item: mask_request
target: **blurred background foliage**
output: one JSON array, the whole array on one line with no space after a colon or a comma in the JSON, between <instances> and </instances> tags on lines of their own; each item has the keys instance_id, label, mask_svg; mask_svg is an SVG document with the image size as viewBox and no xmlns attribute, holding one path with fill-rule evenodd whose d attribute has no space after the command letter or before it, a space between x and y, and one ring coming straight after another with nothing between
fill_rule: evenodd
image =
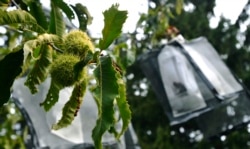
<instances>
[{"instance_id":1,"label":"blurred background foliage","mask_svg":"<svg viewBox=\"0 0 250 149\"><path fill-rule=\"evenodd\" d=\"M138 21L136 30L132 33L124 33L115 43L115 50L111 51L119 64L126 71L127 85L127 96L133 115L132 122L139 139L140 144L142 149L184 149L188 148L207 149L215 148L218 149L229 149L250 148L250 126L248 125L217 138L206 140L192 140L181 133L177 131L173 131L169 124L167 119L148 81L142 73L136 62L136 58L145 52L158 49L163 45L167 43L171 36L167 30L171 26L177 28L182 35L188 40L201 36L205 36L218 51L222 58L235 75L241 79L248 88L250 88L250 56L249 52L250 46L250 27L247 23L249 20L249 11L250 1L248 1L235 23L231 23L228 19L221 17L218 26L214 28L210 27L210 19L214 16L215 0L206 1L196 0L149 0L148 10L148 14L141 14L141 18ZM24 148L25 136L28 130L23 126L18 128L22 128L22 132L15 130L15 126L23 120L18 112L11 102L0 109L0 148ZM4 44L0 46L0 49L4 49L9 46L18 41L18 32L12 31L0 32L0 38L4 39ZM10 111L13 109L16 111L14 114Z\"/></svg>"},{"instance_id":2,"label":"blurred background foliage","mask_svg":"<svg viewBox=\"0 0 250 149\"><path fill-rule=\"evenodd\" d=\"M26 125L26 123L21 114L19 110L16 106L11 100L8 104L0 108L0 149L24 149L28 146L25 146L25 141L27 144L28 137L30 137L28 133L28 128Z\"/></svg>"},{"instance_id":3,"label":"blurred background foliage","mask_svg":"<svg viewBox=\"0 0 250 149\"><path fill-rule=\"evenodd\" d=\"M183 0L183 11L179 14L176 10L176 0L151 0L149 3L149 7L148 14L142 14L137 26L136 32L125 37L130 41L126 41L131 46L127 50L123 50L134 54L135 58L145 52L158 49L165 44L171 35L168 34L167 29L172 26L176 27L183 36L188 40L203 36L207 37L207 38L216 49L233 73L242 80L247 87L250 88L250 67L249 40L250 27L247 23L249 20L249 11L250 1L248 1L235 23L231 23L229 19L221 17L217 27L210 27L210 20L214 16L215 0L206 1L188 0ZM207 140L197 139L199 140L193 140L187 137L179 131L173 131L168 122L167 118L164 114L163 110L151 88L150 84L142 73L136 62L131 65L125 63L127 70L127 89L128 99L132 109L133 117L132 121L137 134L139 138L140 144L143 149L150 149L154 148L161 149L172 149L191 148L208 149L213 148L220 149L227 148L231 149L246 148L250 148L250 130L249 125L243 127L219 137Z\"/></svg>"}]
</instances>

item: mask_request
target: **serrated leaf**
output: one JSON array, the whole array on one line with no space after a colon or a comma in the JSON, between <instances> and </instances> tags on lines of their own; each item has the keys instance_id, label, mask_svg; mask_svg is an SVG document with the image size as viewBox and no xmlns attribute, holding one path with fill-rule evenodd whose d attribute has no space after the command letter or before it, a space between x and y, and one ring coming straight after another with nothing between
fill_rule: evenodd
<instances>
[{"instance_id":1,"label":"serrated leaf","mask_svg":"<svg viewBox=\"0 0 250 149\"><path fill-rule=\"evenodd\" d=\"M40 33L45 33L46 31L39 25L38 25L36 20L32 15L27 12L23 10L17 10L7 11L9 12L0 9L0 25L9 25L18 24L23 25L18 29L29 30Z\"/></svg>"},{"instance_id":2,"label":"serrated leaf","mask_svg":"<svg viewBox=\"0 0 250 149\"><path fill-rule=\"evenodd\" d=\"M119 73L121 72L117 72L116 75L118 79L119 91L119 97L116 99L120 115L121 118L123 123L122 124L122 129L120 133L118 134L117 138L119 139L120 137L127 129L131 120L131 112L129 108L129 104L127 103L126 96L126 86L124 81L123 80L121 75Z\"/></svg>"},{"instance_id":3,"label":"serrated leaf","mask_svg":"<svg viewBox=\"0 0 250 149\"><path fill-rule=\"evenodd\" d=\"M34 0L26 0L22 1L27 5L28 5L29 9L29 11L36 20L38 24L44 28L45 29L49 28L48 27L48 21L46 17L41 4L40 1Z\"/></svg>"},{"instance_id":4,"label":"serrated leaf","mask_svg":"<svg viewBox=\"0 0 250 149\"><path fill-rule=\"evenodd\" d=\"M108 10L104 11L103 16L104 14L104 27L102 31L102 36L103 36L99 43L99 48L102 50L107 49L112 42L120 35L122 31L122 27L127 18L127 11L119 11L118 9L118 5L112 5Z\"/></svg>"},{"instance_id":5,"label":"serrated leaf","mask_svg":"<svg viewBox=\"0 0 250 149\"><path fill-rule=\"evenodd\" d=\"M36 93L38 91L37 86L38 85L43 82L46 78L48 74L49 66L51 63L52 62L53 50L51 47L46 44L42 44L40 50L40 54L39 58L35 61L35 63L33 67L28 75L27 79L25 83L26 86L29 87L30 90L32 94Z\"/></svg>"},{"instance_id":6,"label":"serrated leaf","mask_svg":"<svg viewBox=\"0 0 250 149\"><path fill-rule=\"evenodd\" d=\"M65 13L69 20L70 18L70 20L74 19L74 13L73 12L67 3L66 3L62 0L55 0L57 1L53 1L56 5L58 7Z\"/></svg>"},{"instance_id":7,"label":"serrated leaf","mask_svg":"<svg viewBox=\"0 0 250 149\"><path fill-rule=\"evenodd\" d=\"M63 90L63 86L60 85L55 83L53 79L51 81L50 87L45 99L41 104L40 102L40 106L43 106L45 110L45 111L49 111L57 102L59 98L59 93L62 88Z\"/></svg>"},{"instance_id":8,"label":"serrated leaf","mask_svg":"<svg viewBox=\"0 0 250 149\"><path fill-rule=\"evenodd\" d=\"M82 82L78 83L75 85L71 96L69 100L65 105L62 112L62 116L60 120L55 124L52 127L52 129L58 130L59 129L66 127L71 124L74 119L74 118L78 112L79 109L81 105L83 98L84 95L86 91L87 80L83 80Z\"/></svg>"},{"instance_id":9,"label":"serrated leaf","mask_svg":"<svg viewBox=\"0 0 250 149\"><path fill-rule=\"evenodd\" d=\"M87 8L81 4L79 3L78 2L75 6L71 5L71 6L74 10L78 18L79 24L79 29L84 30L82 31L86 31L87 30L87 26L89 23L90 25L93 19L90 14Z\"/></svg>"},{"instance_id":10,"label":"serrated leaf","mask_svg":"<svg viewBox=\"0 0 250 149\"><path fill-rule=\"evenodd\" d=\"M16 77L20 74L22 70L23 56L23 51L21 46L20 46L16 48L15 49L16 52L11 53L4 57L4 59L0 61L0 100L0 106L1 106L9 100L10 96L10 89Z\"/></svg>"},{"instance_id":11,"label":"serrated leaf","mask_svg":"<svg viewBox=\"0 0 250 149\"><path fill-rule=\"evenodd\" d=\"M101 139L102 141L102 135L114 125L115 121L114 112L115 114L114 107L114 101L115 99L118 95L118 86L117 82L116 73L112 65L112 61L110 57L102 57L99 64L95 70L94 71L94 76L96 77L97 81L97 86L91 91L93 91L93 95L96 101L97 101L98 111L98 117L95 128L94 128L92 133L92 137L94 141L95 147L99 149L102 148Z\"/></svg>"},{"instance_id":12,"label":"serrated leaf","mask_svg":"<svg viewBox=\"0 0 250 149\"><path fill-rule=\"evenodd\" d=\"M65 31L65 24L64 22L62 13L59 8L55 3L54 1L51 1L51 7L50 20L49 29L49 33L55 34L61 37L62 37Z\"/></svg>"}]
</instances>

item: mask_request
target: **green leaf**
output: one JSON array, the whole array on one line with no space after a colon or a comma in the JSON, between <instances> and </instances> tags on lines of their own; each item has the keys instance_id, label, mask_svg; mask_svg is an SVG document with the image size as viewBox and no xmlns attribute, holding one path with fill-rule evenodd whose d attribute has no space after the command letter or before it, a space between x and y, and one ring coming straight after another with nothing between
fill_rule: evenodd
<instances>
[{"instance_id":1,"label":"green leaf","mask_svg":"<svg viewBox=\"0 0 250 149\"><path fill-rule=\"evenodd\" d=\"M176 12L179 16L181 14L183 6L183 0L176 0L176 4L175 9L176 7Z\"/></svg>"},{"instance_id":2,"label":"green leaf","mask_svg":"<svg viewBox=\"0 0 250 149\"><path fill-rule=\"evenodd\" d=\"M49 33L55 34L61 37L62 37L65 31L65 24L64 22L62 13L59 8L55 3L54 1L51 1L51 7L50 20L49 29Z\"/></svg>"},{"instance_id":3,"label":"green leaf","mask_svg":"<svg viewBox=\"0 0 250 149\"><path fill-rule=\"evenodd\" d=\"M115 122L114 113L114 101L115 99L118 95L118 85L116 75L116 71L115 71L113 66L112 65L112 61L110 57L102 57L99 64L95 70L94 71L94 76L96 77L97 81L97 86L92 90L93 94L94 97L97 102L98 110L98 117L95 128L93 129L92 136L96 148L102 148L101 139L102 141L102 135L113 126Z\"/></svg>"},{"instance_id":4,"label":"green leaf","mask_svg":"<svg viewBox=\"0 0 250 149\"><path fill-rule=\"evenodd\" d=\"M45 33L46 31L39 25L38 24L36 20L32 15L25 11L21 10L5 11L0 9L0 25L8 25L19 24L22 26L18 28L24 30L29 30L40 33Z\"/></svg>"},{"instance_id":5,"label":"green leaf","mask_svg":"<svg viewBox=\"0 0 250 149\"><path fill-rule=\"evenodd\" d=\"M9 100L10 96L10 89L16 77L20 74L22 70L23 58L23 51L21 46L18 46L15 50L16 52L11 53L4 57L4 59L0 61L0 100L0 106L1 106Z\"/></svg>"},{"instance_id":6,"label":"green leaf","mask_svg":"<svg viewBox=\"0 0 250 149\"><path fill-rule=\"evenodd\" d=\"M53 50L51 47L46 44L42 44L40 50L40 55L38 59L36 60L34 65L31 71L28 75L27 79L25 83L26 86L28 86L32 94L36 93L38 91L37 86L38 85L43 82L46 78L48 74L49 66L51 63L52 62Z\"/></svg>"},{"instance_id":7,"label":"green leaf","mask_svg":"<svg viewBox=\"0 0 250 149\"><path fill-rule=\"evenodd\" d=\"M44 28L45 29L49 28L48 27L48 21L45 15L44 11L40 2L41 1L33 0L25 0L23 1L27 6L28 4L29 10L29 11L36 20L38 24Z\"/></svg>"},{"instance_id":8,"label":"green leaf","mask_svg":"<svg viewBox=\"0 0 250 149\"><path fill-rule=\"evenodd\" d=\"M62 88L63 90L63 86L60 85L55 83L52 78L51 82L50 87L45 100L41 103L40 102L40 106L43 106L46 112L47 111L48 111L55 105L59 98L59 93Z\"/></svg>"},{"instance_id":9,"label":"green leaf","mask_svg":"<svg viewBox=\"0 0 250 149\"><path fill-rule=\"evenodd\" d=\"M89 23L90 25L93 19L90 14L87 8L81 4L79 3L78 2L75 6L71 5L71 6L74 10L78 18L79 24L79 29L83 30L81 31L85 31L87 30L87 26Z\"/></svg>"},{"instance_id":10,"label":"green leaf","mask_svg":"<svg viewBox=\"0 0 250 149\"><path fill-rule=\"evenodd\" d=\"M62 116L60 120L55 124L52 127L52 129L57 130L66 127L71 124L74 119L74 118L77 114L82 102L84 94L85 94L87 84L87 80L83 80L82 82L78 83L75 85L71 96L70 99L65 105L62 112Z\"/></svg>"},{"instance_id":11,"label":"green leaf","mask_svg":"<svg viewBox=\"0 0 250 149\"><path fill-rule=\"evenodd\" d=\"M122 27L124 23L127 18L127 11L119 11L118 9L118 5L112 5L112 7L105 11L104 12L104 27L102 31L102 36L103 36L99 43L99 48L102 50L107 49L112 42L120 35L122 31Z\"/></svg>"},{"instance_id":12,"label":"green leaf","mask_svg":"<svg viewBox=\"0 0 250 149\"><path fill-rule=\"evenodd\" d=\"M65 13L69 20L70 18L70 20L74 19L74 13L69 6L69 5L62 0L56 0L54 1L53 1L57 7L58 7Z\"/></svg>"},{"instance_id":13,"label":"green leaf","mask_svg":"<svg viewBox=\"0 0 250 149\"><path fill-rule=\"evenodd\" d=\"M75 63L74 70L74 79L77 80L81 80L81 74L84 68L93 58L93 53L90 51L89 50L85 58L81 60L76 64Z\"/></svg>"},{"instance_id":14,"label":"green leaf","mask_svg":"<svg viewBox=\"0 0 250 149\"><path fill-rule=\"evenodd\" d=\"M31 40L30 40L24 43L24 60L26 60L27 55L31 53L32 55L30 56L35 57L33 54L33 53L38 46L45 44L53 44L61 42L61 40L59 36L53 34L49 34L45 33L46 34L42 34L36 37L38 38Z\"/></svg>"},{"instance_id":15,"label":"green leaf","mask_svg":"<svg viewBox=\"0 0 250 149\"><path fill-rule=\"evenodd\" d=\"M123 123L122 124L122 129L120 133L118 134L117 138L119 139L120 137L127 129L131 120L131 112L129 108L129 106L126 99L126 86L124 80L123 80L121 75L118 73L121 73L117 71L116 75L118 79L119 91L119 97L116 99L120 115L121 118Z\"/></svg>"},{"instance_id":16,"label":"green leaf","mask_svg":"<svg viewBox=\"0 0 250 149\"><path fill-rule=\"evenodd\" d=\"M40 56L40 45L47 44L51 44L58 43L62 40L59 37L53 34L49 34L45 33L45 34L38 35L36 39L30 40L24 43L23 49L24 51L24 61L23 70L22 74L26 73L26 72L30 67L31 61L33 60L37 60Z\"/></svg>"}]
</instances>

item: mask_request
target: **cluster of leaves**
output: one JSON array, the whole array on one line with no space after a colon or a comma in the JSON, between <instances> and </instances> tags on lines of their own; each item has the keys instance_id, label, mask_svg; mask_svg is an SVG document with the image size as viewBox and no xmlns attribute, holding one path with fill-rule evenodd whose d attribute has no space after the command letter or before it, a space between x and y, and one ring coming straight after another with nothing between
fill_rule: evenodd
<instances>
[{"instance_id":1,"label":"cluster of leaves","mask_svg":"<svg viewBox=\"0 0 250 149\"><path fill-rule=\"evenodd\" d=\"M8 3L8 5L1 4L0 13L0 25L6 28L7 31L12 30L19 32L21 40L15 48L11 49L7 46L8 51L0 61L0 106L9 101L11 93L11 87L16 78L22 75L27 75L27 79L25 84L33 94L40 91L36 88L50 76L50 67L58 56L63 52L64 45L63 37L67 34L66 30L68 26L72 26L71 22L76 16L80 25L79 30L86 32L87 26L91 21L91 17L88 12L86 7L80 4L73 5L69 5L62 0L51 0L51 10L49 15L47 15L40 2L36 0L24 0L13 3ZM98 49L94 52L89 52L75 64L73 73L75 81L73 85L73 91L69 100L65 105L62 112L62 118L52 128L59 129L70 125L78 111L83 97L88 84L88 77L79 79L80 73L90 65L95 65L93 76L97 83L90 88L92 92L98 107L98 118L92 136L96 148L102 148L101 140L103 134L107 131L113 132L118 140L127 128L131 118L131 113L126 98L126 87L121 70L113 58L108 55L103 56L102 52L106 50L121 33L122 27L127 17L127 12L118 10L118 5L112 5L108 10L104 11L104 27L102 31L102 37L97 45ZM49 104L41 104L47 112L55 104L58 100L59 92L62 87L52 81L47 97L44 102L45 103L50 99L54 100ZM124 123L121 131L117 132L114 126L118 121L115 117L115 109L119 109L120 117ZM10 10L6 9L12 5L18 9ZM67 15L67 19L65 18L63 14ZM70 23L64 23L68 21Z\"/></svg>"},{"instance_id":2,"label":"cluster of leaves","mask_svg":"<svg viewBox=\"0 0 250 149\"><path fill-rule=\"evenodd\" d=\"M171 35L168 34L167 29L173 24L169 22L171 18L175 19L183 10L183 0L164 1L160 0L149 0L149 8L147 13L141 15L140 19L138 20L135 32L131 34L123 34L122 36L117 42L115 49L112 53L118 57L117 60L122 67L126 69L127 83L127 97L129 102L131 106L132 114L132 119L133 125L139 140L140 145L143 149L160 148L158 149L171 148L180 148L189 145L187 142L183 143L183 140L179 137L175 137L170 135L171 130L166 116L152 89L150 84L145 77L137 63L136 59L142 54L149 51L158 50L162 45L167 43Z\"/></svg>"}]
</instances>

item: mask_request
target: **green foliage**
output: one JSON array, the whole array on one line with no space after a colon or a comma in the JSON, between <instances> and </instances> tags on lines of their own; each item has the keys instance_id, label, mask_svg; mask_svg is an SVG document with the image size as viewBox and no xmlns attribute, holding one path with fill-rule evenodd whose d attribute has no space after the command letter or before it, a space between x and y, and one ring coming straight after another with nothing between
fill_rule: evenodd
<instances>
[{"instance_id":1,"label":"green foliage","mask_svg":"<svg viewBox=\"0 0 250 149\"><path fill-rule=\"evenodd\" d=\"M55 34L61 37L62 37L65 32L65 25L64 21L63 14L62 14L60 9L59 6L56 5L54 1L51 1L51 7L50 20L49 29L49 33Z\"/></svg>"},{"instance_id":2,"label":"green foliage","mask_svg":"<svg viewBox=\"0 0 250 149\"><path fill-rule=\"evenodd\" d=\"M40 2L36 0L24 0L23 2L28 6L29 6L30 11L28 12L36 19L37 23L38 24L45 29L47 29L48 26L48 22L43 10L42 6Z\"/></svg>"},{"instance_id":3,"label":"green foliage","mask_svg":"<svg viewBox=\"0 0 250 149\"><path fill-rule=\"evenodd\" d=\"M126 131L129 124L131 120L131 112L129 108L129 106L126 99L126 86L124 80L121 79L122 77L119 71L116 71L116 75L118 79L117 82L118 80L119 90L118 88L119 93L119 97L116 100L117 104L123 124L121 132L118 134L117 138L118 138Z\"/></svg>"},{"instance_id":4,"label":"green foliage","mask_svg":"<svg viewBox=\"0 0 250 149\"><path fill-rule=\"evenodd\" d=\"M57 0L53 1L55 4L57 6L66 14L67 18L71 20L74 19L74 13L69 6L69 5L62 0Z\"/></svg>"},{"instance_id":5,"label":"green foliage","mask_svg":"<svg viewBox=\"0 0 250 149\"><path fill-rule=\"evenodd\" d=\"M45 99L41 104L40 102L40 106L43 106L45 111L49 111L58 101L59 97L59 93L62 88L63 90L63 86L57 83L56 84L56 80L55 82L53 78L52 78L49 90L48 91L47 95Z\"/></svg>"},{"instance_id":6,"label":"green foliage","mask_svg":"<svg viewBox=\"0 0 250 149\"><path fill-rule=\"evenodd\" d=\"M10 1L11 0L1 0L0 2L0 6L8 6Z\"/></svg>"},{"instance_id":7,"label":"green foliage","mask_svg":"<svg viewBox=\"0 0 250 149\"><path fill-rule=\"evenodd\" d=\"M102 35L103 37L101 40L100 38L99 47L101 50L106 49L107 49L114 40L115 39L121 34L122 29L122 25L125 21L127 17L127 12L125 11L119 11L118 9L118 5L112 5L112 7L108 10L103 12L104 16L104 27L102 31Z\"/></svg>"},{"instance_id":8,"label":"green foliage","mask_svg":"<svg viewBox=\"0 0 250 149\"><path fill-rule=\"evenodd\" d=\"M75 6L71 5L71 6L74 10L78 18L79 22L79 29L83 30L81 31L86 31L87 29L87 25L90 24L91 24L92 20L93 19L88 11L88 9L84 6L79 3L78 2Z\"/></svg>"},{"instance_id":9,"label":"green foliage","mask_svg":"<svg viewBox=\"0 0 250 149\"><path fill-rule=\"evenodd\" d=\"M98 117L96 126L93 130L92 137L97 148L102 148L101 140L103 135L106 131L111 130L116 135L114 128L115 122L116 124L114 106L115 106L114 101L118 102L118 108L120 112L123 123L122 131L117 136L118 139L128 126L129 122L131 118L131 114L127 103L124 101L126 96L125 84L121 80L123 75L119 75L120 72L117 66L109 56L102 57L99 59L95 60L95 58L99 58L94 56L93 58L97 63L97 67L94 71L94 75L97 81L97 86L92 89L94 97L96 100L98 108ZM107 49L117 36L121 33L121 28L127 17L127 11L118 11L118 5L112 5L112 7L104 12L104 20L105 24L102 32L103 36L99 43L99 46L101 50Z\"/></svg>"},{"instance_id":10,"label":"green foliage","mask_svg":"<svg viewBox=\"0 0 250 149\"><path fill-rule=\"evenodd\" d=\"M64 106L62 113L62 117L61 118L57 123L52 126L53 129L57 130L65 127L71 124L74 119L74 118L77 114L82 102L83 97L85 93L87 84L87 80L82 80L81 82L77 83L74 87L72 94L69 100Z\"/></svg>"},{"instance_id":11,"label":"green foliage","mask_svg":"<svg viewBox=\"0 0 250 149\"><path fill-rule=\"evenodd\" d=\"M86 7L80 4L73 5L69 5L62 0L55 1L51 0L51 7L50 16L47 16L40 2L33 0L21 0L13 4L19 9L10 11L6 11L6 5L0 7L0 25L6 29L11 38L11 32L18 33L13 37L21 39L20 46L14 49L8 45L12 39L8 38L8 43L5 48L0 47L0 72L0 101L1 105L7 102L10 96L10 89L15 79L20 75L28 76L25 84L30 90L32 94L38 92L38 86L42 83L49 77L51 77L51 83L46 98L40 105L48 112L58 101L60 91L65 87L73 87L73 91L70 98L64 106L61 119L51 127L55 130L66 127L72 123L81 105L86 90L89 84L88 70L89 66L95 66L94 76L97 82L93 91L94 96L98 107L98 118L92 135L96 148L103 148L101 143L103 134L107 131L113 130L113 133L117 132L114 125L119 121L115 119L115 108L120 113L120 117L123 123L121 132L116 133L117 140L125 132L131 119L131 113L126 98L126 87L123 78L123 72L110 56L102 57L101 52L107 49L112 43L121 33L122 27L127 17L127 12L118 10L118 5L112 5L109 9L104 12L104 21L103 36L99 44L100 50L95 51L94 45L91 39L86 33L87 25L93 20ZM65 27L65 19L69 19L66 21L71 21L77 16L80 26L78 30L68 31ZM71 57L63 57L66 55ZM5 51L1 50L8 49Z\"/></svg>"},{"instance_id":12,"label":"green foliage","mask_svg":"<svg viewBox=\"0 0 250 149\"><path fill-rule=\"evenodd\" d=\"M25 59L26 61L26 57L30 54L31 54L33 58L38 57L39 53L35 53L39 51L40 50L35 51L34 49L38 48L42 45L53 45L59 43L61 39L57 36L53 34L49 34L45 33L46 34L42 34L38 36L34 39L29 40L24 43L24 53Z\"/></svg>"},{"instance_id":13,"label":"green foliage","mask_svg":"<svg viewBox=\"0 0 250 149\"><path fill-rule=\"evenodd\" d=\"M85 58L81 60L76 64L74 66L74 80L78 81L81 80L82 76L82 69L92 61L93 61L93 53L90 51L89 50ZM99 52L95 52L98 53L99 56Z\"/></svg>"},{"instance_id":14,"label":"green foliage","mask_svg":"<svg viewBox=\"0 0 250 149\"><path fill-rule=\"evenodd\" d=\"M102 135L114 125L115 121L114 113L115 115L114 106L114 101L117 97L119 95L118 86L116 75L116 72L112 66L112 61L110 57L102 57L100 61L100 63L97 67L94 72L94 74L97 80L97 86L91 91L94 93L94 97L96 100L98 107L98 118L96 126L93 131L93 135L92 135L97 148L101 148L101 139Z\"/></svg>"},{"instance_id":15,"label":"green foliage","mask_svg":"<svg viewBox=\"0 0 250 149\"><path fill-rule=\"evenodd\" d=\"M0 62L0 82L0 106L1 106L9 100L11 92L10 93L10 89L16 77L20 74L22 70L21 65L22 67L23 57L23 50L21 46L20 46L15 49L16 51L9 54L2 60ZM3 73L6 72L8 73Z\"/></svg>"},{"instance_id":16,"label":"green foliage","mask_svg":"<svg viewBox=\"0 0 250 149\"><path fill-rule=\"evenodd\" d=\"M49 66L52 62L53 52L52 47L45 44L42 44L40 48L39 58L35 61L33 68L29 74L25 83L26 86L29 87L30 90L32 94L38 92L37 85L38 85L44 81L47 77L49 70Z\"/></svg>"},{"instance_id":17,"label":"green foliage","mask_svg":"<svg viewBox=\"0 0 250 149\"><path fill-rule=\"evenodd\" d=\"M44 33L45 31L37 22L35 18L27 12L23 10L17 10L9 11L1 10L0 8L0 25L22 25L17 28L18 29L23 30L27 30L34 31L40 33Z\"/></svg>"}]
</instances>

